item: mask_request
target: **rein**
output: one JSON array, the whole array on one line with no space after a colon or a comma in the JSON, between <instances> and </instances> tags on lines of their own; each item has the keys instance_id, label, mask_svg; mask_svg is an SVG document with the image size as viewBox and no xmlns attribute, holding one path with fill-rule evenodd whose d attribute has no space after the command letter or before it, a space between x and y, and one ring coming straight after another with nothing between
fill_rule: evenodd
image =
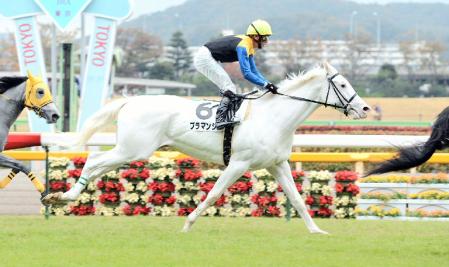
<instances>
[{"instance_id":1,"label":"rein","mask_svg":"<svg viewBox=\"0 0 449 267\"><path fill-rule=\"evenodd\" d=\"M301 97L294 96L281 93L277 92L272 94L278 95L285 96L295 100L309 102L318 104L323 105L326 107L330 106L331 107L338 108L344 110L344 114L347 116L349 111L348 108L353 99L358 95L356 93L348 99L342 94L335 84L333 80L336 77L341 74L337 73L330 77L327 77L328 83L328 90L326 96L326 101L324 102L314 100ZM267 94L269 91L265 91L262 95L255 97L247 97L259 91L255 90L249 93L241 95L237 95L237 97L248 100L255 100L260 98ZM340 102L341 105L328 103L329 94L330 94L331 87L336 95Z\"/></svg>"}]
</instances>

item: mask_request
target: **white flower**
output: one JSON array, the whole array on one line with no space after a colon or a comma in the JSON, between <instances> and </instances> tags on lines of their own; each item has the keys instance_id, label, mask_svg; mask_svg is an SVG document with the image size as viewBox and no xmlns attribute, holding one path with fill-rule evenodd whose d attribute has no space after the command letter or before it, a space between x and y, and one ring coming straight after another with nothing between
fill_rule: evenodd
<instances>
[{"instance_id":1,"label":"white flower","mask_svg":"<svg viewBox=\"0 0 449 267\"><path fill-rule=\"evenodd\" d=\"M124 212L122 207L118 207L114 209L114 212L115 214L121 216L119 215L124 215Z\"/></svg>"},{"instance_id":2,"label":"white flower","mask_svg":"<svg viewBox=\"0 0 449 267\"><path fill-rule=\"evenodd\" d=\"M240 203L242 201L242 197L238 194L234 194L236 195L232 195L231 198L231 202L238 203Z\"/></svg>"},{"instance_id":3,"label":"white flower","mask_svg":"<svg viewBox=\"0 0 449 267\"><path fill-rule=\"evenodd\" d=\"M338 208L340 209L335 209L335 213L334 211L335 217L340 219L345 217L346 216L346 212L344 208Z\"/></svg>"},{"instance_id":4,"label":"white flower","mask_svg":"<svg viewBox=\"0 0 449 267\"><path fill-rule=\"evenodd\" d=\"M129 193L131 194L126 194L124 200L130 203L136 203L138 202L140 198L139 194L135 193Z\"/></svg>"},{"instance_id":5,"label":"white flower","mask_svg":"<svg viewBox=\"0 0 449 267\"><path fill-rule=\"evenodd\" d=\"M170 168L174 166L175 165L175 161L169 158L165 158L153 156L151 157L150 157L148 162L150 166L152 169L165 168Z\"/></svg>"},{"instance_id":6,"label":"white flower","mask_svg":"<svg viewBox=\"0 0 449 267\"><path fill-rule=\"evenodd\" d=\"M218 179L222 173L222 171L218 169L209 169L211 170L206 170L202 172L203 174L203 178L208 179Z\"/></svg>"},{"instance_id":7,"label":"white flower","mask_svg":"<svg viewBox=\"0 0 449 267\"><path fill-rule=\"evenodd\" d=\"M287 200L286 196L282 194L283 195L279 195L277 198L278 200L278 204L281 205L285 204Z\"/></svg>"},{"instance_id":8,"label":"white flower","mask_svg":"<svg viewBox=\"0 0 449 267\"><path fill-rule=\"evenodd\" d=\"M195 204L199 204L201 201L203 195L204 194L200 192L198 193L194 196L193 196L192 200L193 200Z\"/></svg>"},{"instance_id":9,"label":"white flower","mask_svg":"<svg viewBox=\"0 0 449 267\"><path fill-rule=\"evenodd\" d=\"M124 186L125 191L127 192L131 192L135 190L134 185L131 183L126 183Z\"/></svg>"},{"instance_id":10,"label":"white flower","mask_svg":"<svg viewBox=\"0 0 449 267\"><path fill-rule=\"evenodd\" d=\"M251 209L249 208L243 207L239 207L238 209L237 207L236 213L235 215L237 216L244 217L251 214Z\"/></svg>"},{"instance_id":11,"label":"white flower","mask_svg":"<svg viewBox=\"0 0 449 267\"><path fill-rule=\"evenodd\" d=\"M148 190L148 187L146 183L142 181L137 184L135 189L136 191L145 192Z\"/></svg>"},{"instance_id":12,"label":"white flower","mask_svg":"<svg viewBox=\"0 0 449 267\"><path fill-rule=\"evenodd\" d=\"M253 189L256 193L259 192L263 192L265 189L265 185L264 181L258 181L254 184Z\"/></svg>"},{"instance_id":13,"label":"white flower","mask_svg":"<svg viewBox=\"0 0 449 267\"><path fill-rule=\"evenodd\" d=\"M99 206L101 207L97 207L96 212L95 211L96 215L110 216L114 216L115 214L115 210L112 208L105 207L103 206Z\"/></svg>"},{"instance_id":14,"label":"white flower","mask_svg":"<svg viewBox=\"0 0 449 267\"><path fill-rule=\"evenodd\" d=\"M311 189L310 185L304 185L303 188L302 188L305 193L309 193L311 190Z\"/></svg>"},{"instance_id":15,"label":"white flower","mask_svg":"<svg viewBox=\"0 0 449 267\"><path fill-rule=\"evenodd\" d=\"M78 201L83 204L88 203L91 201L91 195L88 193L83 193L78 197L77 201Z\"/></svg>"},{"instance_id":16,"label":"white flower","mask_svg":"<svg viewBox=\"0 0 449 267\"><path fill-rule=\"evenodd\" d=\"M275 182L271 181L269 181L266 186L267 193L268 192L275 192L277 190L278 186L279 185Z\"/></svg>"},{"instance_id":17,"label":"white flower","mask_svg":"<svg viewBox=\"0 0 449 267\"><path fill-rule=\"evenodd\" d=\"M350 198L347 196L343 196L345 197L337 198L335 200L335 205L338 206L347 206L350 202Z\"/></svg>"},{"instance_id":18,"label":"white flower","mask_svg":"<svg viewBox=\"0 0 449 267\"><path fill-rule=\"evenodd\" d=\"M63 208L55 208L54 207L53 212L56 216L64 216L66 214Z\"/></svg>"},{"instance_id":19,"label":"white flower","mask_svg":"<svg viewBox=\"0 0 449 267\"><path fill-rule=\"evenodd\" d=\"M52 168L62 167L66 168L70 162L70 159L66 157L50 157L49 160L49 167Z\"/></svg>"},{"instance_id":20,"label":"white flower","mask_svg":"<svg viewBox=\"0 0 449 267\"><path fill-rule=\"evenodd\" d=\"M209 208L205 210L204 215L210 216L214 216L217 212L217 208L213 206L209 207Z\"/></svg>"},{"instance_id":21,"label":"white flower","mask_svg":"<svg viewBox=\"0 0 449 267\"><path fill-rule=\"evenodd\" d=\"M175 186L175 191L179 191L183 188L183 184L180 182L178 181L180 180L175 179L174 181L173 179L173 183Z\"/></svg>"},{"instance_id":22,"label":"white flower","mask_svg":"<svg viewBox=\"0 0 449 267\"><path fill-rule=\"evenodd\" d=\"M321 189L322 194L326 196L330 196L332 192L332 191L331 187L327 185L323 185Z\"/></svg>"},{"instance_id":23,"label":"white flower","mask_svg":"<svg viewBox=\"0 0 449 267\"><path fill-rule=\"evenodd\" d=\"M262 170L257 170L252 174L258 178L270 178L270 177L272 178L270 173L265 169L260 169Z\"/></svg>"},{"instance_id":24,"label":"white flower","mask_svg":"<svg viewBox=\"0 0 449 267\"><path fill-rule=\"evenodd\" d=\"M161 209L161 216L168 217L166 216L171 216L176 214L176 212L175 208L166 206L163 206Z\"/></svg>"},{"instance_id":25,"label":"white flower","mask_svg":"<svg viewBox=\"0 0 449 267\"><path fill-rule=\"evenodd\" d=\"M321 190L321 185L318 183L312 183L311 190L313 192L320 192Z\"/></svg>"},{"instance_id":26,"label":"white flower","mask_svg":"<svg viewBox=\"0 0 449 267\"><path fill-rule=\"evenodd\" d=\"M115 171L111 171L107 173L102 176L108 179L117 179L121 176L118 176L118 173Z\"/></svg>"},{"instance_id":27,"label":"white flower","mask_svg":"<svg viewBox=\"0 0 449 267\"><path fill-rule=\"evenodd\" d=\"M49 173L49 179L52 180L62 180L67 178L68 176L68 174L66 170L54 170L50 172Z\"/></svg>"},{"instance_id":28,"label":"white flower","mask_svg":"<svg viewBox=\"0 0 449 267\"><path fill-rule=\"evenodd\" d=\"M243 194L245 195L241 195L242 201L241 199L242 204L250 205L251 203L251 199L249 195L247 194Z\"/></svg>"},{"instance_id":29,"label":"white flower","mask_svg":"<svg viewBox=\"0 0 449 267\"><path fill-rule=\"evenodd\" d=\"M196 183L190 182L185 182L185 184L184 185L187 190L195 190L199 188L197 186Z\"/></svg>"},{"instance_id":30,"label":"white flower","mask_svg":"<svg viewBox=\"0 0 449 267\"><path fill-rule=\"evenodd\" d=\"M232 212L232 207L222 207L224 208L220 208L219 211L220 215L224 216L225 217L230 217L232 215L233 211Z\"/></svg>"},{"instance_id":31,"label":"white flower","mask_svg":"<svg viewBox=\"0 0 449 267\"><path fill-rule=\"evenodd\" d=\"M176 173L176 171L171 168L158 168L160 169L153 170L151 173L151 177L154 179L159 180L172 179L175 177Z\"/></svg>"},{"instance_id":32,"label":"white flower","mask_svg":"<svg viewBox=\"0 0 449 267\"><path fill-rule=\"evenodd\" d=\"M310 180L317 180L324 181L328 181L332 178L332 174L327 170L323 170L325 171L321 171L317 172L318 171L313 171L309 172L308 177L309 175Z\"/></svg>"},{"instance_id":33,"label":"white flower","mask_svg":"<svg viewBox=\"0 0 449 267\"><path fill-rule=\"evenodd\" d=\"M180 195L177 197L177 201L183 204L185 204L189 203L192 199L189 195Z\"/></svg>"},{"instance_id":34,"label":"white flower","mask_svg":"<svg viewBox=\"0 0 449 267\"><path fill-rule=\"evenodd\" d=\"M97 188L96 184L94 182L90 182L89 184L88 182L87 189L87 190L91 191L95 191Z\"/></svg>"}]
</instances>

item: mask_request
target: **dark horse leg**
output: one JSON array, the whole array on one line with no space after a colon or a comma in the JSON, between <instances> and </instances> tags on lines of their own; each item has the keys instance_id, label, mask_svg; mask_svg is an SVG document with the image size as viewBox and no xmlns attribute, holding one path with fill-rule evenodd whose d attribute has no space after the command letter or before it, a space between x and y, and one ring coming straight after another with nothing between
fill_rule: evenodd
<instances>
[{"instance_id":1,"label":"dark horse leg","mask_svg":"<svg viewBox=\"0 0 449 267\"><path fill-rule=\"evenodd\" d=\"M22 172L26 174L30 179L33 184L37 190L41 193L42 197L46 196L45 195L45 187L29 168L25 166L20 162L16 160L6 156L5 155L0 153L0 166L2 167L11 168L12 170L5 178L0 181L0 189L1 189L7 186L17 173Z\"/></svg>"},{"instance_id":2,"label":"dark horse leg","mask_svg":"<svg viewBox=\"0 0 449 267\"><path fill-rule=\"evenodd\" d=\"M427 161L433 155L435 151L444 149L449 147L449 107L446 107L438 116L432 127L432 131L429 138L426 142L412 146L400 148L396 156L392 159L382 162L374 169L368 172L365 176L376 174L381 174L394 171L404 170L421 165Z\"/></svg>"}]
</instances>

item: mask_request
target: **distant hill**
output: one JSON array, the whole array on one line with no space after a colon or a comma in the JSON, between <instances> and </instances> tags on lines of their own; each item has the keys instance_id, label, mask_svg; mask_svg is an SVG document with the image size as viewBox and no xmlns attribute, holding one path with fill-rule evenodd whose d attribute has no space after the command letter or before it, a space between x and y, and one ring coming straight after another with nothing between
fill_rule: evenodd
<instances>
[{"instance_id":1,"label":"distant hill","mask_svg":"<svg viewBox=\"0 0 449 267\"><path fill-rule=\"evenodd\" d=\"M441 4L402 3L385 5L369 4L358 4L354 2L339 0L234 0L189 0L182 5L170 8L164 11L142 16L120 25L124 27L137 27L141 28L145 20L147 32L160 36L166 43L174 31L181 29L190 45L199 45L220 34L222 29L231 28L237 33L244 32L249 22L257 18L262 18L271 22L275 34L274 39L310 38L333 39L343 39L349 30L350 18L353 11L359 12L355 17L355 23L360 31L371 36L372 41L376 40L376 19L373 12L380 14L382 26L382 41L393 42L406 39L411 41L416 38L441 41L449 48L449 5Z\"/></svg>"}]
</instances>

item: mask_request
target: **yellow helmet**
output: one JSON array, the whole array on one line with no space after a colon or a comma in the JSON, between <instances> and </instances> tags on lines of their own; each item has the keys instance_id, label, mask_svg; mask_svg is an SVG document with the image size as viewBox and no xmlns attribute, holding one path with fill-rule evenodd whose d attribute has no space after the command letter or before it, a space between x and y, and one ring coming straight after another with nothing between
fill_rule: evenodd
<instances>
[{"instance_id":1,"label":"yellow helmet","mask_svg":"<svg viewBox=\"0 0 449 267\"><path fill-rule=\"evenodd\" d=\"M246 34L247 35L254 35L267 36L272 35L272 32L270 24L267 21L258 19L258 20L253 21L248 27Z\"/></svg>"}]
</instances>

